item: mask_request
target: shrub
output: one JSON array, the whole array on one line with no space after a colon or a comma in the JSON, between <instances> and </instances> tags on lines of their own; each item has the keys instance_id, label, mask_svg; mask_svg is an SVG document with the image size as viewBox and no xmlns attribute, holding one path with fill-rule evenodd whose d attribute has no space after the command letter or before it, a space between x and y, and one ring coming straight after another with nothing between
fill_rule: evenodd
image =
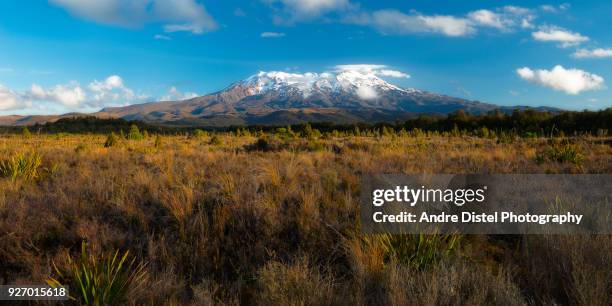
<instances>
[{"instance_id":1,"label":"shrub","mask_svg":"<svg viewBox=\"0 0 612 306\"><path fill-rule=\"evenodd\" d=\"M312 128L312 126L308 123L307 123L304 128L303 134L305 138L310 139L310 140L319 138L323 135L321 133L318 129Z\"/></svg>"},{"instance_id":2,"label":"shrub","mask_svg":"<svg viewBox=\"0 0 612 306\"><path fill-rule=\"evenodd\" d=\"M259 305L326 305L330 304L334 296L333 291L333 283L308 266L307 260L299 260L294 264L288 265L273 261L270 262L259 271L258 286L261 291L259 295Z\"/></svg>"},{"instance_id":3,"label":"shrub","mask_svg":"<svg viewBox=\"0 0 612 306\"><path fill-rule=\"evenodd\" d=\"M75 149L75 152L78 153L85 151L87 148L88 147L84 144L78 144Z\"/></svg>"},{"instance_id":4,"label":"shrub","mask_svg":"<svg viewBox=\"0 0 612 306\"><path fill-rule=\"evenodd\" d=\"M136 264L135 258L128 260L129 252L127 251L120 257L118 250L112 255L108 255L103 258L99 258L88 252L84 243L82 243L80 256L74 260L70 255L67 260L69 267L67 271L61 271L54 265L58 278L51 278L46 281L51 286L56 287L68 285L72 290L70 291L72 299L83 305L115 305L126 304L129 298L134 299L147 283L147 275L144 264Z\"/></svg>"},{"instance_id":5,"label":"shrub","mask_svg":"<svg viewBox=\"0 0 612 306\"><path fill-rule=\"evenodd\" d=\"M500 267L497 271L472 263L445 261L441 261L427 270L416 270L412 268L399 265L393 265L386 269L386 278L381 281L385 292L379 299L387 300L382 304L397 305L528 305L522 296L521 291L512 281L510 274Z\"/></svg>"},{"instance_id":6,"label":"shrub","mask_svg":"<svg viewBox=\"0 0 612 306\"><path fill-rule=\"evenodd\" d=\"M193 133L193 137L196 138L202 138L207 136L207 132L204 131L200 129L196 129Z\"/></svg>"},{"instance_id":7,"label":"shrub","mask_svg":"<svg viewBox=\"0 0 612 306\"><path fill-rule=\"evenodd\" d=\"M142 133L140 131L137 125L133 124L130 127L130 129L127 138L131 140L140 140L144 139L144 137Z\"/></svg>"},{"instance_id":8,"label":"shrub","mask_svg":"<svg viewBox=\"0 0 612 306\"><path fill-rule=\"evenodd\" d=\"M111 147L116 146L119 142L119 138L115 134L111 132L111 134L109 134L104 144L104 147Z\"/></svg>"},{"instance_id":9,"label":"shrub","mask_svg":"<svg viewBox=\"0 0 612 306\"><path fill-rule=\"evenodd\" d=\"M275 131L275 136L276 136L285 141L293 139L299 136L291 129L291 126L287 126L289 127L284 128L286 127L277 128Z\"/></svg>"},{"instance_id":10,"label":"shrub","mask_svg":"<svg viewBox=\"0 0 612 306\"><path fill-rule=\"evenodd\" d=\"M160 135L159 134L157 135L156 136L154 144L155 148L160 149L162 146L162 139Z\"/></svg>"},{"instance_id":11,"label":"shrub","mask_svg":"<svg viewBox=\"0 0 612 306\"><path fill-rule=\"evenodd\" d=\"M260 151L264 152L279 151L283 149L283 143L279 140L273 137L259 137L256 142L252 144L246 145L245 148L248 151Z\"/></svg>"},{"instance_id":12,"label":"shrub","mask_svg":"<svg viewBox=\"0 0 612 306\"><path fill-rule=\"evenodd\" d=\"M22 135L26 138L30 138L31 137L31 133L27 127L23 127L22 131Z\"/></svg>"},{"instance_id":13,"label":"shrub","mask_svg":"<svg viewBox=\"0 0 612 306\"><path fill-rule=\"evenodd\" d=\"M34 152L29 154L17 154L13 156L6 160L0 161L0 177L8 177L15 181L18 178L22 178L26 180L35 179L39 177L39 169L42 159L38 153Z\"/></svg>"},{"instance_id":14,"label":"shrub","mask_svg":"<svg viewBox=\"0 0 612 306\"><path fill-rule=\"evenodd\" d=\"M425 234L412 235L406 234L381 234L363 237L364 241L367 246L381 248L386 262L394 262L411 265L417 268L424 268L443 259L447 258L454 254L457 248L462 235L440 234L427 235Z\"/></svg>"},{"instance_id":15,"label":"shrub","mask_svg":"<svg viewBox=\"0 0 612 306\"><path fill-rule=\"evenodd\" d=\"M579 145L567 142L563 143L555 143L542 152L536 155L536 162L541 164L546 161L562 163L567 163L580 164L584 160L584 156L581 149Z\"/></svg>"},{"instance_id":16,"label":"shrub","mask_svg":"<svg viewBox=\"0 0 612 306\"><path fill-rule=\"evenodd\" d=\"M210 145L221 145L222 143L221 139L216 135L214 135L210 140Z\"/></svg>"}]
</instances>

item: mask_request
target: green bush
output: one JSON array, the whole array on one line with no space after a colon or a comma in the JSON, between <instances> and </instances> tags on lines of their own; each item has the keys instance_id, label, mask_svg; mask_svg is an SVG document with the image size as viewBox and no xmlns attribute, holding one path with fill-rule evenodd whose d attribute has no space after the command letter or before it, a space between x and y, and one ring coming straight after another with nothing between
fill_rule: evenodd
<instances>
[{"instance_id":1,"label":"green bush","mask_svg":"<svg viewBox=\"0 0 612 306\"><path fill-rule=\"evenodd\" d=\"M270 152L279 151L283 150L286 146L282 141L275 137L259 137L255 143L244 146L247 151L255 151Z\"/></svg>"},{"instance_id":2,"label":"green bush","mask_svg":"<svg viewBox=\"0 0 612 306\"><path fill-rule=\"evenodd\" d=\"M363 237L364 241L367 245L373 246L376 245L382 249L385 257L385 262L393 262L403 264L408 264L417 268L424 268L443 259L447 258L456 252L462 236L455 234L434 234L430 235L422 234L415 235L405 234L380 234Z\"/></svg>"},{"instance_id":3,"label":"green bush","mask_svg":"<svg viewBox=\"0 0 612 306\"><path fill-rule=\"evenodd\" d=\"M22 135L26 138L30 138L31 137L31 133L27 127L23 127L22 131Z\"/></svg>"},{"instance_id":4,"label":"green bush","mask_svg":"<svg viewBox=\"0 0 612 306\"><path fill-rule=\"evenodd\" d=\"M581 148L579 145L566 142L564 143L555 143L542 152L536 154L536 162L540 164L546 162L546 161L562 163L567 163L580 164L584 160L584 156Z\"/></svg>"},{"instance_id":5,"label":"green bush","mask_svg":"<svg viewBox=\"0 0 612 306\"><path fill-rule=\"evenodd\" d=\"M199 129L196 129L193 133L193 137L196 138L202 138L207 136L207 132L203 130Z\"/></svg>"},{"instance_id":6,"label":"green bush","mask_svg":"<svg viewBox=\"0 0 612 306\"><path fill-rule=\"evenodd\" d=\"M130 129L127 138L130 140L140 140L144 139L144 136L140 131L137 125L134 124L130 126Z\"/></svg>"},{"instance_id":7,"label":"green bush","mask_svg":"<svg viewBox=\"0 0 612 306\"><path fill-rule=\"evenodd\" d=\"M119 137L115 134L111 132L111 134L109 134L104 144L104 147L112 147L118 145L119 141Z\"/></svg>"},{"instance_id":8,"label":"green bush","mask_svg":"<svg viewBox=\"0 0 612 306\"><path fill-rule=\"evenodd\" d=\"M210 145L220 145L222 144L222 140L216 135L212 136L214 137L211 137L210 141Z\"/></svg>"},{"instance_id":9,"label":"green bush","mask_svg":"<svg viewBox=\"0 0 612 306\"><path fill-rule=\"evenodd\" d=\"M81 255L77 258L68 257L68 267L67 271L61 271L54 265L58 278L51 278L46 281L50 286L59 287L67 285L70 289L71 298L81 305L125 305L129 298L133 301L137 295L147 283L147 273L143 264L137 264L135 258L128 260L129 252L127 251L120 257L118 251L111 255L100 258L88 253L84 242L81 247Z\"/></svg>"},{"instance_id":10,"label":"green bush","mask_svg":"<svg viewBox=\"0 0 612 306\"><path fill-rule=\"evenodd\" d=\"M0 161L0 177L7 177L13 179L11 180L16 180L18 178L22 178L26 180L35 179L39 178L39 170L42 159L38 153L34 152L29 154L17 154L13 156L6 160Z\"/></svg>"}]
</instances>

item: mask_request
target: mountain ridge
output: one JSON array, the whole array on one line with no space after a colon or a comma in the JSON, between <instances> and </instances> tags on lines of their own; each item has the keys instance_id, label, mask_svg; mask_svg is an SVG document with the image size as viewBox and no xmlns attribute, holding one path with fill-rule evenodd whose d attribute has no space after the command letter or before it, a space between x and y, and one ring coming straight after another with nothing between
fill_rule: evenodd
<instances>
[{"instance_id":1,"label":"mountain ridge","mask_svg":"<svg viewBox=\"0 0 612 306\"><path fill-rule=\"evenodd\" d=\"M95 113L90 114L72 113L62 115L20 116L10 116L0 117L0 125L28 125L53 121L66 117L93 116L104 118L122 118L128 120L139 120L153 124L172 125L224 126L257 124L270 125L279 125L309 122L324 122L344 123L394 121L409 118L423 113L432 114L446 114L459 110L479 114L499 109L506 112L527 107L505 107L438 94L411 88L402 88L385 81L372 71L362 71L355 69L346 69L331 72L299 74L279 71L262 71L243 80L233 83L224 89L210 94L180 101L169 101L151 102L120 107L106 107ZM556 111L552 108L539 108L541 110Z\"/></svg>"}]
</instances>

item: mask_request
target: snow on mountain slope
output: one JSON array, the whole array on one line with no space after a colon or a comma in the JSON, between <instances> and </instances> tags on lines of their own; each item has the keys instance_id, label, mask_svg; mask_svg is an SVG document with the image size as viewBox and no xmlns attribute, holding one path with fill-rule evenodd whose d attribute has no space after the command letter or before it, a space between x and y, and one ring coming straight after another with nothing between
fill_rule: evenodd
<instances>
[{"instance_id":1,"label":"snow on mountain slope","mask_svg":"<svg viewBox=\"0 0 612 306\"><path fill-rule=\"evenodd\" d=\"M320 73L293 73L278 71L260 72L234 85L247 87L251 95L259 95L274 91L282 94L301 94L305 99L316 93L323 94L349 94L354 95L364 100L368 100L375 99L389 91L408 93L419 92L415 89L403 89L387 82L378 76L397 77L409 77L408 75L398 71L384 69L386 66L378 65L341 65L335 67L332 71Z\"/></svg>"}]
</instances>

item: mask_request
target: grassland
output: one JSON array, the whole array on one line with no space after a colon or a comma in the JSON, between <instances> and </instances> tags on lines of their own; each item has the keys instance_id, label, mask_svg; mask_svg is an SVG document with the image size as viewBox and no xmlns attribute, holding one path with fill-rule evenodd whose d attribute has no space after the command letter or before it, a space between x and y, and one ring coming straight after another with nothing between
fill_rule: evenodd
<instances>
[{"instance_id":1,"label":"grassland","mask_svg":"<svg viewBox=\"0 0 612 306\"><path fill-rule=\"evenodd\" d=\"M152 135L122 136L53 134L47 135L1 134L0 140L0 284L55 283L68 284L77 303L216 305L254 304L267 305L446 305L453 304L492 305L557 304L609 305L612 301L612 236L504 236L462 235L438 236L390 235L362 236L358 228L360 177L377 173L610 173L612 169L612 149L609 138L598 137L555 138L477 137L453 133L392 132L381 135L350 136L339 133L295 137L284 131L275 136L195 133L188 135L160 136ZM87 292L101 292L95 295L79 292L79 276L89 275L98 281L88 284Z\"/></svg>"}]
</instances>

